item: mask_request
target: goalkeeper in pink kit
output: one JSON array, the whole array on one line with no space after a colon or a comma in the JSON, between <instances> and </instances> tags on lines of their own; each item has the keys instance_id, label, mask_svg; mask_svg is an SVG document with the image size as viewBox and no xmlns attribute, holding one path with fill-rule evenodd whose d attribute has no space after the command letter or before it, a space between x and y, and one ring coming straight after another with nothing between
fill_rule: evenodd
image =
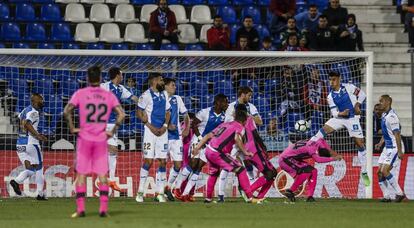
<instances>
[{"instance_id":1,"label":"goalkeeper in pink kit","mask_svg":"<svg viewBox=\"0 0 414 228\"><path fill-rule=\"evenodd\" d=\"M302 184L308 179L307 188L307 202L312 202L316 200L313 197L317 181L317 171L311 164L306 161L306 159L312 159L319 163L325 163L337 160L341 160L342 156L333 151L324 139L320 139L316 141L308 140L310 141L299 141L291 145L283 151L278 160L280 168L290 174L294 178L294 182L290 188L286 191L285 195L290 201L295 202L295 197L294 193L298 188Z\"/></svg>"},{"instance_id":2,"label":"goalkeeper in pink kit","mask_svg":"<svg viewBox=\"0 0 414 228\"><path fill-rule=\"evenodd\" d=\"M209 142L206 149L205 153L209 166L209 176L207 183L206 203L212 202L214 187L222 169L236 174L240 185L249 200L252 201L252 194L249 181L246 170L240 162L232 157L230 153L232 152L233 145L237 145L240 151L247 157L254 155L249 151L247 151L243 144L242 136L244 133L244 125L246 122L248 115L245 106L237 106L235 113L235 121L227 122L221 124L211 132L205 136L195 148L192 153L196 155L207 142Z\"/></svg>"},{"instance_id":3,"label":"goalkeeper in pink kit","mask_svg":"<svg viewBox=\"0 0 414 228\"><path fill-rule=\"evenodd\" d=\"M105 141L115 133L125 117L125 115L119 102L115 95L111 92L104 89L100 88L101 74L101 69L95 66L88 69L88 87L79 90L74 93L64 110L64 115L67 121L71 133L78 134L76 149L76 175L75 186L77 211L71 217L85 217L86 175L93 173L98 175L100 183L99 189L100 193L100 202L99 215L106 218L108 207L108 196L109 190L107 178L108 168L108 143ZM115 126L111 131L106 131L106 125L112 111L114 111L117 115ZM75 128L72 117L72 113L75 108L79 108L80 128Z\"/></svg>"}]
</instances>

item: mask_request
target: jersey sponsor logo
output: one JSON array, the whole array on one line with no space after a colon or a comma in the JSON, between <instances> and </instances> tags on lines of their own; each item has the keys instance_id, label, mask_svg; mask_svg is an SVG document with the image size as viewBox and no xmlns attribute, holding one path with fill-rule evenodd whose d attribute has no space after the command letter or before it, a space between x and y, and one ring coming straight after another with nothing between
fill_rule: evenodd
<instances>
[{"instance_id":1,"label":"jersey sponsor logo","mask_svg":"<svg viewBox=\"0 0 414 228\"><path fill-rule=\"evenodd\" d=\"M32 119L36 119L40 116L39 115L37 112L32 112L30 115L30 118Z\"/></svg>"},{"instance_id":2,"label":"jersey sponsor logo","mask_svg":"<svg viewBox=\"0 0 414 228\"><path fill-rule=\"evenodd\" d=\"M360 92L360 89L358 88L356 88L353 94L356 96L358 96Z\"/></svg>"},{"instance_id":3,"label":"jersey sponsor logo","mask_svg":"<svg viewBox=\"0 0 414 228\"><path fill-rule=\"evenodd\" d=\"M26 146L16 146L17 153L22 153L26 152Z\"/></svg>"}]
</instances>

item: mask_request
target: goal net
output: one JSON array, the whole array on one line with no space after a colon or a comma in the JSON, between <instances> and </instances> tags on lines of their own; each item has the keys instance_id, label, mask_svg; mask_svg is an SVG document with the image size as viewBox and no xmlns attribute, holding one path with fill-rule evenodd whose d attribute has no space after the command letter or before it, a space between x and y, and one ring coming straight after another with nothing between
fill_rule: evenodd
<instances>
[{"instance_id":1,"label":"goal net","mask_svg":"<svg viewBox=\"0 0 414 228\"><path fill-rule=\"evenodd\" d=\"M38 131L47 136L48 141L41 144L44 158L43 165L46 179L45 192L48 197L66 197L73 196L75 146L76 138L70 134L62 115L63 109L71 95L78 89L86 86L86 69L93 65L103 66L103 80L108 81L107 70L114 66L120 67L123 73L123 85L138 96L148 88L147 79L149 72L161 72L165 77L176 78L177 94L181 96L190 114L213 105L214 95L221 93L225 94L231 103L236 100L238 88L249 85L254 91L250 102L256 106L264 123L259 129L269 151L269 156L274 166L278 168L277 157L291 143L313 136L331 116L326 98L330 90L328 74L331 70L341 74L341 83L351 83L365 91L367 99L362 106L361 122L366 138L368 157L367 162L369 174L372 182L372 123L371 108L373 103L372 92L372 56L368 53L333 53L243 52L186 52L164 51L156 52L81 50L59 50L59 53L47 50L2 50L0 52L0 187L2 197L11 197L16 196L8 183L23 169L16 152L16 141L18 136L19 122L16 115L30 104L30 94L39 93L43 95L45 104L41 114ZM359 198L372 197L372 188L363 185L360 175L360 165L357 156L357 151L353 141L344 129L326 137L332 147L345 157L342 161L314 165L318 170L318 179L315 197ZM125 196L134 197L138 187L139 173L143 157L141 152L143 133L143 126L134 113L138 107L131 101L122 99L122 104L128 115L118 132L119 153L117 157L116 180L123 191L112 193L114 197ZM282 197L281 193L291 181L286 177L279 177L267 197ZM237 196L237 178L229 174L226 189L226 196ZM153 165L146 185L146 195L155 194L155 166ZM21 186L25 195L35 196L35 181L33 177ZM196 187L197 197L204 194L207 175L206 167ZM87 183L87 195L92 196L97 193L95 177L90 177ZM308 131L300 132L295 129L295 124L302 119L310 126ZM167 171L171 165L169 161Z\"/></svg>"}]
</instances>

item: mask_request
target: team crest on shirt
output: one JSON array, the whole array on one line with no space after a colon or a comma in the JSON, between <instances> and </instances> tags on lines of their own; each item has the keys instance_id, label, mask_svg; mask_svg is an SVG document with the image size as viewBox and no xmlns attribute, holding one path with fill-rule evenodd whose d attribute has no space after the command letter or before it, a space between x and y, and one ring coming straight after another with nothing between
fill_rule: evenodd
<instances>
[{"instance_id":1,"label":"team crest on shirt","mask_svg":"<svg viewBox=\"0 0 414 228\"><path fill-rule=\"evenodd\" d=\"M353 130L355 131L359 130L359 126L356 124L353 125Z\"/></svg>"},{"instance_id":2,"label":"team crest on shirt","mask_svg":"<svg viewBox=\"0 0 414 228\"><path fill-rule=\"evenodd\" d=\"M32 112L30 115L30 118L32 119L36 119L40 116L39 115L37 112Z\"/></svg>"}]
</instances>

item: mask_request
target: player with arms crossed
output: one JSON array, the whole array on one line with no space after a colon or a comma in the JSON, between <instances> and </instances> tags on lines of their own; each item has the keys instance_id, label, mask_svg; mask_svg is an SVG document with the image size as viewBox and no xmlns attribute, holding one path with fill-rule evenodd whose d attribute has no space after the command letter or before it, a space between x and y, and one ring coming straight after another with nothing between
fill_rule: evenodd
<instances>
[{"instance_id":1,"label":"player with arms crossed","mask_svg":"<svg viewBox=\"0 0 414 228\"><path fill-rule=\"evenodd\" d=\"M256 107L250 101L253 95L253 91L251 87L247 86L241 86L238 91L238 96L237 100L231 103L226 111L226 115L225 122L229 122L234 120L234 113L236 108L240 105L245 105L248 113L253 119L256 125L259 126L263 125L263 122L259 113ZM224 197L225 187L227 180L228 172L223 169L220 174L219 183L219 202L224 202ZM251 182L253 181L255 177L252 165L249 160L243 160L244 164ZM231 153L233 157L238 157L238 148L234 147ZM240 157L243 159L243 156Z\"/></svg>"},{"instance_id":2,"label":"player with arms crossed","mask_svg":"<svg viewBox=\"0 0 414 228\"><path fill-rule=\"evenodd\" d=\"M404 193L398 183L398 178L394 177L391 171L393 168L398 166L403 157L403 147L401 137L401 127L399 119L396 113L392 107L392 98L388 95L381 95L379 102L381 111L383 112L381 122L381 127L383 135L379 143L374 146L378 150L386 143L378 161L379 165L377 175L378 173L379 184L384 196L381 202L391 202L391 194L395 194L395 202L400 202L406 198Z\"/></svg>"},{"instance_id":3,"label":"player with arms crossed","mask_svg":"<svg viewBox=\"0 0 414 228\"><path fill-rule=\"evenodd\" d=\"M124 99L128 99L138 103L138 97L134 96L130 91L120 84L123 80L122 71L117 67L113 67L108 70L108 74L111 81L103 83L100 86L105 89L112 92L118 99L119 102ZM115 180L116 166L117 161L118 145L118 139L116 131L112 137L108 139L109 159L109 185L112 189L117 191L121 191ZM115 125L116 117L115 113L112 112L109 120L107 126L107 131L112 131Z\"/></svg>"},{"instance_id":4,"label":"player with arms crossed","mask_svg":"<svg viewBox=\"0 0 414 228\"><path fill-rule=\"evenodd\" d=\"M224 122L225 118L225 111L228 107L228 98L223 94L217 94L214 98L214 106L200 110L192 122L192 128L194 132L194 135L191 143L191 147L194 148L200 141L203 137L215 129L219 125ZM174 196L178 199L184 201L194 201L190 193L195 186L198 180L199 174L204 166L207 162L203 149L201 152L193 156L190 162L190 165L183 169L182 170L178 179L177 177L176 187L173 191ZM188 178L191 173L191 175L185 187L183 192L181 194L180 188L181 184ZM190 147L190 152L192 150Z\"/></svg>"},{"instance_id":5,"label":"player with arms crossed","mask_svg":"<svg viewBox=\"0 0 414 228\"><path fill-rule=\"evenodd\" d=\"M25 108L18 116L20 123L19 137L17 141L16 148L18 156L25 169L15 179L10 181L10 184L17 195L22 195L19 185L23 183L28 178L35 174L35 178L37 187L37 200L47 200L43 190L44 185L43 162L43 156L40 145L40 141L46 141L47 139L45 136L40 134L37 130L39 122L39 116L44 103L43 98L40 94L34 93L31 97L31 105Z\"/></svg>"},{"instance_id":6,"label":"player with arms crossed","mask_svg":"<svg viewBox=\"0 0 414 228\"><path fill-rule=\"evenodd\" d=\"M99 214L102 218L107 216L109 187L107 178L108 166L108 145L105 141L114 135L120 125L125 117L123 110L116 96L112 93L100 87L101 75L101 70L99 66L94 66L88 69L88 87L80 89L73 94L69 102L64 109L64 115L72 134L78 134L76 149L76 175L75 186L77 210L71 217L85 217L85 211L86 181L86 175L93 173L98 174L99 181L100 203ZM117 115L114 126L111 131L106 131L106 126L111 114L113 110ZM72 117L72 113L75 108L79 108L80 128L75 128Z\"/></svg>"},{"instance_id":7,"label":"player with arms crossed","mask_svg":"<svg viewBox=\"0 0 414 228\"><path fill-rule=\"evenodd\" d=\"M169 98L169 102L171 106L171 115L169 124L168 129L168 143L169 141L168 149L170 158L173 162L173 167L171 167L167 184L164 191L170 201L174 201L174 197L171 192L171 187L174 183L180 171L183 159L183 139L189 134L190 126L190 119L187 113L187 110L181 97L177 95L175 95L176 89L175 79L165 78L164 81L165 85L165 89L168 94ZM184 116L184 129L181 129L181 125L179 119L180 115Z\"/></svg>"},{"instance_id":8,"label":"player with arms crossed","mask_svg":"<svg viewBox=\"0 0 414 228\"><path fill-rule=\"evenodd\" d=\"M156 174L156 189L157 193L155 200L161 203L166 202L164 195L164 190L166 179L166 161L168 154L168 137L167 128L170 121L170 111L171 107L168 101L168 95L166 91L164 91L164 83L162 75L159 73L151 73L148 78L148 82L151 87L143 93L139 99L137 115L144 125L143 149L144 155L144 161L140 171L140 179L138 191L136 198L137 203L144 202L144 189L149 170L152 164L154 159L157 159L159 164Z\"/></svg>"},{"instance_id":9,"label":"player with arms crossed","mask_svg":"<svg viewBox=\"0 0 414 228\"><path fill-rule=\"evenodd\" d=\"M285 195L290 201L295 202L295 196L294 192L307 180L307 202L314 202L315 200L313 196L316 186L317 180L317 170L309 163L306 160L311 158L319 163L324 163L342 159L342 156L333 151L324 139L321 138L316 141L308 140L310 141L299 141L285 149L279 157L278 162L281 169L287 172L290 176L294 178L294 182L290 188L286 191Z\"/></svg>"},{"instance_id":10,"label":"player with arms crossed","mask_svg":"<svg viewBox=\"0 0 414 228\"><path fill-rule=\"evenodd\" d=\"M347 129L350 137L354 138L356 146L358 150L358 158L361 165L361 176L365 186L370 186L370 181L367 172L367 167L366 148L365 146L363 132L359 121L361 112L361 104L365 101L366 95L361 89L352 84L341 83L341 78L338 72L331 71L329 74L329 82L332 90L329 94L327 99L332 116L311 140L316 141L319 139L326 137L326 135L338 130L345 128Z\"/></svg>"}]
</instances>

